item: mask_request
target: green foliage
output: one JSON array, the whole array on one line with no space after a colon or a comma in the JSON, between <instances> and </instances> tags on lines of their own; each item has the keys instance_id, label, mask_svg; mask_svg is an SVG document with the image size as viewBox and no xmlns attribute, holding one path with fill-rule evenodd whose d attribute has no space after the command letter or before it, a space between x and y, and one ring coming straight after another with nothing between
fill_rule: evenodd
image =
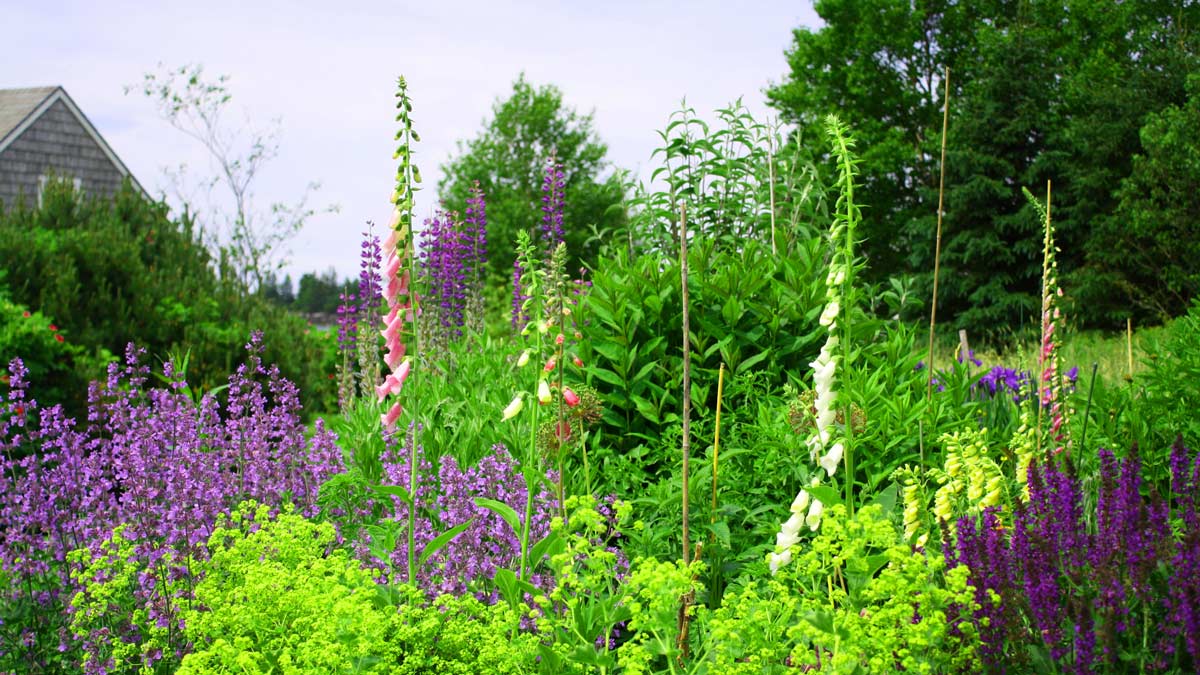
<instances>
[{"instance_id":1,"label":"green foliage","mask_svg":"<svg viewBox=\"0 0 1200 675\"><path fill-rule=\"evenodd\" d=\"M902 540L882 506L870 503L849 519L842 504L827 510L817 536L794 547L794 560L766 581L753 579L726 595L725 605L713 613L706 626L705 642L713 658L710 673L784 673L790 668L836 673L881 672L898 671L932 673L978 672L978 638L970 619L975 604L964 566L945 573L942 556L916 553Z\"/></svg>"},{"instance_id":2,"label":"green foliage","mask_svg":"<svg viewBox=\"0 0 1200 675\"><path fill-rule=\"evenodd\" d=\"M825 185L799 132L785 141L776 125L756 121L739 100L715 112L717 118L711 125L685 105L671 116L664 130L657 132L663 144L651 154L661 163L650 176L665 183L667 189L650 192L645 185L638 185L629 201L630 221L627 241L613 240L608 254L623 248L632 256L639 251L670 252L678 247L680 204L687 204L688 229L694 239L713 239L721 249L738 250L746 239L755 239L775 252L791 252L823 227L826 219Z\"/></svg>"},{"instance_id":3,"label":"green foliage","mask_svg":"<svg viewBox=\"0 0 1200 675\"><path fill-rule=\"evenodd\" d=\"M182 615L194 650L184 658L178 674L191 674L292 672L296 673L389 672L385 664L395 656L395 646L388 643L393 614L376 604L380 594L373 576L334 544L337 535L330 524L314 524L286 508L272 519L268 507L246 502L215 528L208 542L210 557L207 574L195 589L195 603Z\"/></svg>"},{"instance_id":4,"label":"green foliage","mask_svg":"<svg viewBox=\"0 0 1200 675\"><path fill-rule=\"evenodd\" d=\"M7 367L10 359L20 357L29 371L28 380L32 383L31 398L48 403L77 400L80 392L85 391L90 378L98 375L109 360L111 355L102 351L94 356L72 339L71 335L60 328L54 318L37 311L31 311L24 305L13 303L8 297L4 288L0 286L0 369L4 374L0 376L7 382ZM69 414L77 411L68 409Z\"/></svg>"},{"instance_id":5,"label":"green foliage","mask_svg":"<svg viewBox=\"0 0 1200 675\"><path fill-rule=\"evenodd\" d=\"M390 589L378 585L373 575L336 544L333 525L312 523L287 508L273 516L265 506L246 503L215 529L209 541L211 556L204 579L197 585L195 605L184 613L188 638L195 645L177 672L181 675L232 673L323 673L456 674L529 672L536 657L539 639L536 633L510 633L518 617L507 605L488 606L471 596L443 596L427 605L422 591L406 586Z\"/></svg>"},{"instance_id":6,"label":"green foliage","mask_svg":"<svg viewBox=\"0 0 1200 675\"><path fill-rule=\"evenodd\" d=\"M168 551L151 567L134 550L135 544L124 535L125 525L116 528L97 552L81 549L73 551L68 556L73 579L85 587L71 599L72 614L70 629L72 636L90 648L83 653L81 664L86 671L92 668L106 668L109 673L137 673L141 675L172 672L177 662L174 655L186 645L179 619L190 605L191 578L197 562L191 559L177 560ZM147 576L154 578L149 603L141 596L143 586L140 579ZM136 635L138 639L126 640L128 635ZM176 574L176 570L188 570L186 574Z\"/></svg>"},{"instance_id":7,"label":"green foliage","mask_svg":"<svg viewBox=\"0 0 1200 675\"><path fill-rule=\"evenodd\" d=\"M323 274L307 273L301 276L295 297L290 306L295 312L334 314L341 303L339 295L357 292L357 280L347 280L339 284L336 271L332 267ZM284 296L283 292L275 291L281 301ZM264 286L264 297L267 292Z\"/></svg>"},{"instance_id":8,"label":"green foliage","mask_svg":"<svg viewBox=\"0 0 1200 675\"><path fill-rule=\"evenodd\" d=\"M681 409L682 355L669 327L682 325L679 263L648 255L632 259L620 252L599 264L586 307L592 322L588 340L581 345L581 355L587 366L588 383L598 388L604 400L603 427L593 459L599 475L610 477L604 489L626 494L669 473L675 457L661 454L659 439L678 421ZM692 369L694 418L699 425L714 414L718 367L724 362L731 380L765 370L777 384L786 381L786 373L800 372L816 352L816 320L824 287L811 281L818 264L816 241L802 242L790 257L772 256L767 246L751 240L738 252L724 252L710 240L699 240L689 249Z\"/></svg>"},{"instance_id":9,"label":"green foliage","mask_svg":"<svg viewBox=\"0 0 1200 675\"><path fill-rule=\"evenodd\" d=\"M690 670L676 665L685 663L677 635L681 600L695 593L697 576L703 572L703 563L697 560L686 566L682 561L669 562L648 559L639 561L626 580L627 605L631 616L628 623L635 636L620 649L619 659L623 674L636 675L660 672L695 672L702 661L694 661ZM694 606L690 611L697 614L703 610Z\"/></svg>"},{"instance_id":10,"label":"green foliage","mask_svg":"<svg viewBox=\"0 0 1200 675\"><path fill-rule=\"evenodd\" d=\"M250 294L236 281L224 261L211 259L188 217L171 221L165 205L148 201L126 185L112 200L80 199L67 182L53 180L46 188L41 209L18 207L0 215L0 254L13 301L54 319L67 344L79 346L85 358L76 358L80 378L101 378L106 352L120 354L131 341L163 361L171 354L189 354L189 381L203 391L219 386L240 360L251 331L265 330L265 362L278 364L282 373L300 386L309 409L330 406L335 393L330 376L334 354L327 343L301 319ZM69 412L81 411L86 400L86 387L64 392L65 399L39 396L41 404L66 403ZM6 350L2 360L23 354ZM35 394L42 383L33 381Z\"/></svg>"},{"instance_id":11,"label":"green foliage","mask_svg":"<svg viewBox=\"0 0 1200 675\"><path fill-rule=\"evenodd\" d=\"M1167 2L1103 3L1068 0L1059 3L856 0L822 0L814 5L825 26L795 31L787 78L767 92L786 119L806 127L835 111L853 126L862 145L864 250L872 280L914 273L928 286L932 273L945 67L950 69L950 111L939 315L979 335L994 335L1037 315L1036 225L1017 189L1054 182L1054 217L1062 251L1060 262L1084 323L1109 326L1127 316L1177 315L1185 311L1194 273L1184 250L1173 250L1166 282L1153 273L1160 242L1176 240L1179 225L1194 221L1196 195L1192 190L1172 191L1168 186L1185 184L1195 172L1178 160L1190 144L1186 79L1200 60L1200 5ZM1136 244L1138 255L1125 255Z\"/></svg>"},{"instance_id":12,"label":"green foliage","mask_svg":"<svg viewBox=\"0 0 1200 675\"><path fill-rule=\"evenodd\" d=\"M564 104L562 91L551 85L536 87L521 75L513 84L510 96L493 104L492 116L473 140L459 143L459 154L442 167L443 177L437 188L440 196L450 208L464 210L471 186L477 181L487 200L489 267L493 283L511 284L517 230L533 231L540 220L545 163L552 153L563 167L566 201L564 224L567 246L573 257L568 269L578 269L580 261L594 261L600 241L624 227L624 214L616 207L622 200L624 190L617 174L605 176L607 147L596 135L591 114L581 115Z\"/></svg>"},{"instance_id":13,"label":"green foliage","mask_svg":"<svg viewBox=\"0 0 1200 675\"><path fill-rule=\"evenodd\" d=\"M1200 201L1194 188L1194 178L1200 174L1200 75L1192 74L1187 81L1188 101L1147 115L1140 132L1140 152L1132 156L1132 168L1115 195L1120 199L1113 217L1104 219L1088 249L1089 273L1100 277L1087 288L1114 288L1116 293L1094 294L1085 301L1096 304L1092 311L1116 318L1132 314L1158 319L1176 314L1200 293L1200 240L1194 235L1200 218Z\"/></svg>"},{"instance_id":14,"label":"green foliage","mask_svg":"<svg viewBox=\"0 0 1200 675\"><path fill-rule=\"evenodd\" d=\"M597 509L596 500L590 496L571 496L565 503L568 520L556 516L551 525L551 533L543 546L548 553L548 566L555 579L554 587L549 593L535 597L535 602L542 611L538 629L543 633L542 661L544 670L557 673L572 668L571 672L588 672L597 667L611 668L615 663L613 649L619 624L631 617L622 565L623 561L610 543L616 530ZM629 518L629 503L619 502L615 506L616 526L620 527Z\"/></svg>"}]
</instances>

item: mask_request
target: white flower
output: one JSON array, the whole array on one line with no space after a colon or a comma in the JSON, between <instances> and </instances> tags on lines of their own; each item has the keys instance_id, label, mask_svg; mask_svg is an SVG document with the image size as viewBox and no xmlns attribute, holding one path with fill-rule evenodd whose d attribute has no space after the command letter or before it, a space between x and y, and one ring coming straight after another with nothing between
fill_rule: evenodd
<instances>
[{"instance_id":1,"label":"white flower","mask_svg":"<svg viewBox=\"0 0 1200 675\"><path fill-rule=\"evenodd\" d=\"M840 312L840 307L837 300L831 300L826 306L820 317L819 322L821 326L830 327Z\"/></svg>"},{"instance_id":2,"label":"white flower","mask_svg":"<svg viewBox=\"0 0 1200 675\"><path fill-rule=\"evenodd\" d=\"M836 471L838 466L842 459L844 448L842 443L838 442L833 445L827 454L820 458L819 463L822 468L826 471L827 475L831 477Z\"/></svg>"},{"instance_id":3,"label":"white flower","mask_svg":"<svg viewBox=\"0 0 1200 675\"><path fill-rule=\"evenodd\" d=\"M823 511L823 505L821 501L814 499L809 509L805 522L811 530L816 531L819 527Z\"/></svg>"},{"instance_id":4,"label":"white flower","mask_svg":"<svg viewBox=\"0 0 1200 675\"><path fill-rule=\"evenodd\" d=\"M502 412L502 421L506 421L516 416L520 412L523 407L523 399L519 393Z\"/></svg>"},{"instance_id":5,"label":"white flower","mask_svg":"<svg viewBox=\"0 0 1200 675\"><path fill-rule=\"evenodd\" d=\"M807 490L801 489L797 495L790 508L793 518L797 516L802 516L807 509L811 498ZM785 529L787 526L785 523ZM791 520L788 521L790 524Z\"/></svg>"}]
</instances>

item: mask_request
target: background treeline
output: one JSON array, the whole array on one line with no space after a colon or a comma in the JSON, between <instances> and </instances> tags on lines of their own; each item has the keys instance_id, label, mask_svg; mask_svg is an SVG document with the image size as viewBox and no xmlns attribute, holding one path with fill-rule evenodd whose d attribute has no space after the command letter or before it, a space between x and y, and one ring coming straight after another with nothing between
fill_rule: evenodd
<instances>
[{"instance_id":1,"label":"background treeline","mask_svg":"<svg viewBox=\"0 0 1200 675\"><path fill-rule=\"evenodd\" d=\"M87 198L75 193L68 183L52 183L44 194L41 209L18 203L0 211L0 260L4 261L0 289L0 361L20 356L31 370L32 394L44 404L63 402L71 414L83 410L89 381L103 376L102 364L114 355L121 356L129 342L145 349L155 362L173 357L181 367L186 361L188 383L200 392L222 384L244 357L244 348L253 330L265 331L265 362L277 364L285 376L299 385L306 407L329 409L333 397L332 350L325 343L328 337L295 315L244 289L224 256L205 248L189 216L172 219L165 204L150 202L127 186L109 200Z\"/></svg>"},{"instance_id":2,"label":"background treeline","mask_svg":"<svg viewBox=\"0 0 1200 675\"><path fill-rule=\"evenodd\" d=\"M945 68L951 70L945 216L939 314L978 333L997 333L1037 316L1040 249L1037 219L1019 190L1024 185L1044 195L1047 180L1053 181L1052 209L1061 251L1058 258L1075 316L1090 326L1111 327L1134 321L1157 321L1184 313L1200 286L1200 199L1196 192L1200 167L1200 2L1141 0L1133 2L990 0L963 2L944 0L819 0L814 6L827 25L819 30L797 29L788 56L790 71L767 95L786 121L807 129L829 112L841 115L855 131L860 146L865 249L874 279L914 274L927 298L932 275Z\"/></svg>"}]
</instances>

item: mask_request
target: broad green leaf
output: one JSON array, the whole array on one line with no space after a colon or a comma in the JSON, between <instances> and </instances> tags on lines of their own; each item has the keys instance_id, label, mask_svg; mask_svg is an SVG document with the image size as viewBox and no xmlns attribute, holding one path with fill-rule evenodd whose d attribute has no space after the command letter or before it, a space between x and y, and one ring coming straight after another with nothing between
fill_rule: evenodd
<instances>
[{"instance_id":1,"label":"broad green leaf","mask_svg":"<svg viewBox=\"0 0 1200 675\"><path fill-rule=\"evenodd\" d=\"M822 485L816 486L804 486L803 489L809 493L814 498L822 502L823 505L828 508L837 505L842 504L842 497L839 491L830 486Z\"/></svg>"},{"instance_id":2,"label":"broad green leaf","mask_svg":"<svg viewBox=\"0 0 1200 675\"><path fill-rule=\"evenodd\" d=\"M420 554L418 561L418 567L423 567L428 558L436 553L467 529L474 520L469 518L469 520L446 531L436 537L425 545Z\"/></svg>"},{"instance_id":3,"label":"broad green leaf","mask_svg":"<svg viewBox=\"0 0 1200 675\"><path fill-rule=\"evenodd\" d=\"M521 532L521 526L520 519L515 509L508 505L500 501L493 499L481 497L477 497L473 500L476 505L489 509L498 515L509 525L512 530L513 534L519 537Z\"/></svg>"}]
</instances>

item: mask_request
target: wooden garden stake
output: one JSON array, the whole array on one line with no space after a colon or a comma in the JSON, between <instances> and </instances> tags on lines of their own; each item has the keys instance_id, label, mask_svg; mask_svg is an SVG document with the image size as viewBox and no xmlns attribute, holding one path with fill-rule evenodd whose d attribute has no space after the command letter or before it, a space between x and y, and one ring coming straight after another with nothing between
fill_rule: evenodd
<instances>
[{"instance_id":1,"label":"wooden garden stake","mask_svg":"<svg viewBox=\"0 0 1200 675\"><path fill-rule=\"evenodd\" d=\"M945 86L943 124L941 144L941 160L939 184L939 195L935 244L935 253L928 351L928 366L927 401L931 399L934 368L934 343L938 289L938 281L940 266L940 250L942 233L946 147L946 140L948 125L949 70L947 66L944 75Z\"/></svg>"},{"instance_id":2,"label":"wooden garden stake","mask_svg":"<svg viewBox=\"0 0 1200 675\"><path fill-rule=\"evenodd\" d=\"M717 519L718 493L719 442L720 432L721 407L723 391L724 364L722 363L719 368L714 439L713 449L714 447L712 474L712 496L711 523L715 525Z\"/></svg>"},{"instance_id":3,"label":"wooden garden stake","mask_svg":"<svg viewBox=\"0 0 1200 675\"><path fill-rule=\"evenodd\" d=\"M686 204L680 204L680 250L682 306L682 345L683 355L682 378L682 546L683 563L690 564L689 537L689 464L690 442L690 344L687 239Z\"/></svg>"}]
</instances>

